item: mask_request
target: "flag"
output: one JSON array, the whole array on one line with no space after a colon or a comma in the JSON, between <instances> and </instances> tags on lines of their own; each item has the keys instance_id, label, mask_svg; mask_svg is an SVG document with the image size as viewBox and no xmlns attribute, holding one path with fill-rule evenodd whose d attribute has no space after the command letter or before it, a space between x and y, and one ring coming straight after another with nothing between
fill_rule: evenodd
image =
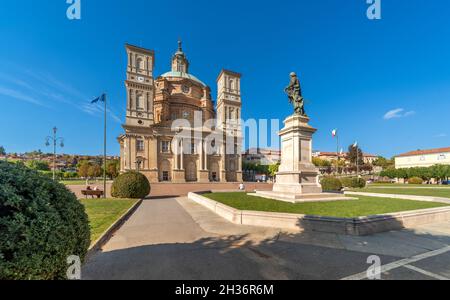
<instances>
[{"instance_id":1,"label":"flag","mask_svg":"<svg viewBox=\"0 0 450 300\"><path fill-rule=\"evenodd\" d=\"M103 94L99 97L98 97L91 101L91 104L94 104L100 102L98 101L102 102L105 102L105 94Z\"/></svg>"},{"instance_id":2,"label":"flag","mask_svg":"<svg viewBox=\"0 0 450 300\"><path fill-rule=\"evenodd\" d=\"M356 141L353 145L354 148L357 148L358 146L358 142Z\"/></svg>"},{"instance_id":3,"label":"flag","mask_svg":"<svg viewBox=\"0 0 450 300\"><path fill-rule=\"evenodd\" d=\"M332 136L335 137L337 136L337 129L334 129L332 132Z\"/></svg>"}]
</instances>

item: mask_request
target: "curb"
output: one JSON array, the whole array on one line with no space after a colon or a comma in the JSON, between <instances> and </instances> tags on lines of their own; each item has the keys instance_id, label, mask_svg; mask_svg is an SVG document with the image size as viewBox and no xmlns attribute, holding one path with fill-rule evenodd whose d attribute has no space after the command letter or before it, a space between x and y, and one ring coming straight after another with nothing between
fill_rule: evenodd
<instances>
[{"instance_id":1,"label":"curb","mask_svg":"<svg viewBox=\"0 0 450 300\"><path fill-rule=\"evenodd\" d=\"M426 209L357 217L353 218L329 217L286 213L239 210L210 199L195 193L190 193L188 197L191 200L207 208L216 214L232 223L239 225L257 226L280 229L286 229L315 232L314 231L353 236L365 236L383 232L413 227L418 225L442 222L450 220L450 206Z\"/></svg>"},{"instance_id":2,"label":"curb","mask_svg":"<svg viewBox=\"0 0 450 300\"><path fill-rule=\"evenodd\" d=\"M139 207L142 203L144 199L141 199L138 201L126 212L114 223L90 246L86 255L85 260L86 261L96 252L102 248L111 238L116 231L130 218Z\"/></svg>"}]
</instances>

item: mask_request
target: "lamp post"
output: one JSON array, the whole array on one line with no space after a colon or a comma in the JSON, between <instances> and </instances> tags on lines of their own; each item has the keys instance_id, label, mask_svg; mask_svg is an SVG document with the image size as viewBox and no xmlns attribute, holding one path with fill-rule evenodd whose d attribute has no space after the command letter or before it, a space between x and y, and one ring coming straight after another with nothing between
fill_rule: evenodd
<instances>
[{"instance_id":1,"label":"lamp post","mask_svg":"<svg viewBox=\"0 0 450 300\"><path fill-rule=\"evenodd\" d=\"M56 175L55 170L56 172L56 153L57 143L60 142L60 147L63 148L64 146L64 140L62 137L58 137L56 136L57 132L58 129L55 127L53 129L53 136L48 136L46 139L46 145L47 147L51 145L52 142L53 144L53 178L54 182L56 179Z\"/></svg>"},{"instance_id":2,"label":"lamp post","mask_svg":"<svg viewBox=\"0 0 450 300\"><path fill-rule=\"evenodd\" d=\"M140 170L140 169L143 162L143 159L140 157L138 157L135 163L136 165L136 169L139 174Z\"/></svg>"}]
</instances>

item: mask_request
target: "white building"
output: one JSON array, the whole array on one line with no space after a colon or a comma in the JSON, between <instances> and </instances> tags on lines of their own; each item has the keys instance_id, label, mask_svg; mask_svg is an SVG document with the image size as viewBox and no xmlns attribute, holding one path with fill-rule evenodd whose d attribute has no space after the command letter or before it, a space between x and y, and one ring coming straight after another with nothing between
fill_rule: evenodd
<instances>
[{"instance_id":1,"label":"white building","mask_svg":"<svg viewBox=\"0 0 450 300\"><path fill-rule=\"evenodd\" d=\"M402 168L423 167L429 167L438 164L446 164L450 165L450 147L446 148L442 148L426 150L421 150L413 151L402 154L395 157L395 167L398 169Z\"/></svg>"}]
</instances>

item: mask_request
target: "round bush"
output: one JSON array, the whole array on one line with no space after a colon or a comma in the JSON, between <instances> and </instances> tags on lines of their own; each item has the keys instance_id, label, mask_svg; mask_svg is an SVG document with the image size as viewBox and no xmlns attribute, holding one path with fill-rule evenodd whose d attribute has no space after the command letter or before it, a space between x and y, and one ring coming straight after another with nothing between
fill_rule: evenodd
<instances>
[{"instance_id":1,"label":"round bush","mask_svg":"<svg viewBox=\"0 0 450 300\"><path fill-rule=\"evenodd\" d=\"M88 219L84 207L78 200L64 185L57 183L35 171L31 170L20 164L14 164L0 161L0 279L27 280L37 280L66 279L67 270L69 266L67 262L68 257L73 255L78 256L83 261L90 243L90 231Z\"/></svg>"},{"instance_id":2,"label":"round bush","mask_svg":"<svg viewBox=\"0 0 450 300\"><path fill-rule=\"evenodd\" d=\"M140 173L136 172L128 172L118 176L114 181L112 187L111 193L114 198L124 198L139 199L144 198L150 194L150 184L146 176Z\"/></svg>"},{"instance_id":3,"label":"round bush","mask_svg":"<svg viewBox=\"0 0 450 300\"><path fill-rule=\"evenodd\" d=\"M420 185L423 184L423 179L419 177L413 177L409 179L408 182L410 184L416 184Z\"/></svg>"},{"instance_id":4,"label":"round bush","mask_svg":"<svg viewBox=\"0 0 450 300\"><path fill-rule=\"evenodd\" d=\"M342 182L338 178L330 176L328 176L323 178L322 178L321 182L322 188L324 191L328 191L333 192L341 191L343 186L342 187Z\"/></svg>"}]
</instances>

